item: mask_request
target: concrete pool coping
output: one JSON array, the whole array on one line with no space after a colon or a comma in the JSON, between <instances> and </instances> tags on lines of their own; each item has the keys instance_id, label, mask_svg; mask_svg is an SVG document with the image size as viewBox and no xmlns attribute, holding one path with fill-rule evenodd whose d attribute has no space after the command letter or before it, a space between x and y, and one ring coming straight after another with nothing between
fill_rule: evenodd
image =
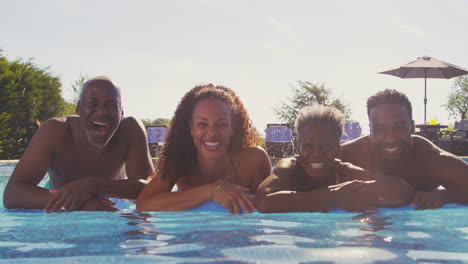
<instances>
[{"instance_id":1,"label":"concrete pool coping","mask_svg":"<svg viewBox=\"0 0 468 264\"><path fill-rule=\"evenodd\" d=\"M12 165L16 164L19 160L0 160L0 166L3 165Z\"/></svg>"}]
</instances>

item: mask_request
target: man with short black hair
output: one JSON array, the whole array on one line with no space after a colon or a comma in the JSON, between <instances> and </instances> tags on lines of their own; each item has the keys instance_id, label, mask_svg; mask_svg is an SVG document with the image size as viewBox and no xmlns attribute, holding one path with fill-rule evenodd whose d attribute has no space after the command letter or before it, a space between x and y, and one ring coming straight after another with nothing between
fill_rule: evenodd
<instances>
[{"instance_id":1,"label":"man with short black hair","mask_svg":"<svg viewBox=\"0 0 468 264\"><path fill-rule=\"evenodd\" d=\"M411 104L406 95L395 90L386 89L368 98L367 109L370 126L370 135L361 137L355 140L343 144L340 156L341 160L352 163L357 166L377 172L400 177L409 183L416 192L412 200L412 206L418 209L429 209L438 208L448 203L457 203L468 204L468 164L461 159L441 149L425 138L414 135L414 123L412 119L412 111ZM441 185L445 190L438 189Z\"/></svg>"}]
</instances>

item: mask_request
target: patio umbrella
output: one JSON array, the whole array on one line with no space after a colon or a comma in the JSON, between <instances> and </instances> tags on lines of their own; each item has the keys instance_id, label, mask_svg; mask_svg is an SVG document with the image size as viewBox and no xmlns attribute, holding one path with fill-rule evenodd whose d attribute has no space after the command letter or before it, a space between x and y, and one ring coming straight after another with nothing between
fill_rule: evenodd
<instances>
[{"instance_id":1,"label":"patio umbrella","mask_svg":"<svg viewBox=\"0 0 468 264\"><path fill-rule=\"evenodd\" d=\"M461 75L468 74L468 70L462 68L446 62L441 61L431 57L426 56L420 57L413 61L409 63L387 71L379 72L381 74L387 74L396 76L402 78L424 78L424 122L426 122L426 106L427 102L426 81L427 78L436 78L449 79Z\"/></svg>"}]
</instances>

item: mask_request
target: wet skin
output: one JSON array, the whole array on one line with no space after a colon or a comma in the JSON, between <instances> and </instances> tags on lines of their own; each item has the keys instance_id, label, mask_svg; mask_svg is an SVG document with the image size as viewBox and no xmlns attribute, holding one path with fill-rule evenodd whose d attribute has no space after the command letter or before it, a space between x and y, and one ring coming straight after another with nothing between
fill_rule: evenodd
<instances>
[{"instance_id":1,"label":"wet skin","mask_svg":"<svg viewBox=\"0 0 468 264\"><path fill-rule=\"evenodd\" d=\"M335 159L339 154L341 148L339 144L339 136L335 135L328 125L310 123L304 125L298 133L299 158L287 158L279 161L270 176L260 185L255 201L258 210L263 213L314 211L327 211L333 208L338 208L349 211L359 211L374 210L378 207L384 207L401 206L409 201L408 194L412 193L411 189L404 181L387 179L381 176L377 181L371 173L351 164L344 164ZM384 187L383 182L388 183Z\"/></svg>"},{"instance_id":2,"label":"wet skin","mask_svg":"<svg viewBox=\"0 0 468 264\"><path fill-rule=\"evenodd\" d=\"M319 124L307 124L299 131L298 136L299 163L305 172L307 178L317 183L318 182L328 183L328 185L336 184L334 169L336 165L335 159L338 155L341 148L336 136L333 135L331 130L328 126L324 126Z\"/></svg>"},{"instance_id":3,"label":"wet skin","mask_svg":"<svg viewBox=\"0 0 468 264\"><path fill-rule=\"evenodd\" d=\"M384 104L371 108L369 113L370 135L343 144L340 158L344 161L350 162L365 169L398 177L408 182L416 192L411 204L418 209L427 209L438 208L452 202L468 204L468 164L459 158L439 148L431 142L419 136L412 135L413 125L407 109L403 105L395 104ZM447 190L435 191L439 186L443 186Z\"/></svg>"},{"instance_id":4,"label":"wet skin","mask_svg":"<svg viewBox=\"0 0 468 264\"><path fill-rule=\"evenodd\" d=\"M96 87L98 86L90 86L85 91L77 107L77 112L80 118L80 123L82 131L89 144L99 148L104 148L111 138L117 129L123 117L123 111L121 105L120 93L114 87L108 86Z\"/></svg>"},{"instance_id":5,"label":"wet skin","mask_svg":"<svg viewBox=\"0 0 468 264\"><path fill-rule=\"evenodd\" d=\"M407 163L411 154L412 144L411 133L413 125L406 107L402 105L392 104L382 104L371 109L369 113L370 127L370 136L372 151L375 156L374 157L380 165L388 169L401 167Z\"/></svg>"},{"instance_id":6,"label":"wet skin","mask_svg":"<svg viewBox=\"0 0 468 264\"><path fill-rule=\"evenodd\" d=\"M230 139L234 132L234 129L232 123L231 111L227 104L217 99L204 99L197 103L194 109L190 123L190 132L193 139L193 142L197 150L198 160L200 162L208 162L212 160L216 162L223 157L227 157L227 154L230 143Z\"/></svg>"},{"instance_id":7,"label":"wet skin","mask_svg":"<svg viewBox=\"0 0 468 264\"><path fill-rule=\"evenodd\" d=\"M123 111L120 105L120 95L118 89L113 86L89 86L85 90L78 105L77 112L81 116L71 116L51 119L42 124L33 137L28 147L15 169L4 192L4 203L6 208L18 208L43 209L48 212L54 212L60 210L72 211L77 210L113 210L109 203L96 195L124 198L136 198L143 187L138 181L150 175L154 171L149 155L144 128L140 122L131 117L122 118ZM56 189L49 191L37 186L48 170L51 188Z\"/></svg>"},{"instance_id":8,"label":"wet skin","mask_svg":"<svg viewBox=\"0 0 468 264\"><path fill-rule=\"evenodd\" d=\"M170 192L175 183L169 175L164 176L158 175L145 187L137 202L137 209L144 211L163 211L184 210L196 207L207 201L213 201L223 206L231 213L252 212L255 208L251 198L260 183L271 172L271 165L265 151L256 147L245 147L238 152L230 153L229 148L234 131L234 127L231 110L226 103L218 99L207 98L199 100L193 110L192 117L189 121L190 133L197 152L197 169L181 177L177 183L180 192Z\"/></svg>"}]
</instances>

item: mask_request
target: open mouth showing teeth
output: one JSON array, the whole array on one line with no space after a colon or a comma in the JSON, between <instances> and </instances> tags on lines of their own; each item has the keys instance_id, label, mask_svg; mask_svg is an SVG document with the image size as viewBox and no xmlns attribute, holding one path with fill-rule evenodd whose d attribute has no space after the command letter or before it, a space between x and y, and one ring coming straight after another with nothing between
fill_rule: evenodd
<instances>
[{"instance_id":1,"label":"open mouth showing teeth","mask_svg":"<svg viewBox=\"0 0 468 264\"><path fill-rule=\"evenodd\" d=\"M204 141L203 144L206 150L209 151L217 151L219 149L220 143L221 142L215 141Z\"/></svg>"},{"instance_id":2,"label":"open mouth showing teeth","mask_svg":"<svg viewBox=\"0 0 468 264\"><path fill-rule=\"evenodd\" d=\"M318 169L323 168L325 164L323 163L309 163L309 166L315 169Z\"/></svg>"},{"instance_id":3,"label":"open mouth showing teeth","mask_svg":"<svg viewBox=\"0 0 468 264\"><path fill-rule=\"evenodd\" d=\"M397 145L396 147L388 148L390 147L384 148L385 151L390 152L394 152L398 150L399 149Z\"/></svg>"},{"instance_id":4,"label":"open mouth showing teeth","mask_svg":"<svg viewBox=\"0 0 468 264\"><path fill-rule=\"evenodd\" d=\"M92 124L92 129L94 133L99 135L103 135L107 134L107 133L109 129L109 124L105 122L95 121Z\"/></svg>"},{"instance_id":5,"label":"open mouth showing teeth","mask_svg":"<svg viewBox=\"0 0 468 264\"><path fill-rule=\"evenodd\" d=\"M204 142L204 144L210 147L214 147L219 145L221 143L217 142Z\"/></svg>"}]
</instances>

